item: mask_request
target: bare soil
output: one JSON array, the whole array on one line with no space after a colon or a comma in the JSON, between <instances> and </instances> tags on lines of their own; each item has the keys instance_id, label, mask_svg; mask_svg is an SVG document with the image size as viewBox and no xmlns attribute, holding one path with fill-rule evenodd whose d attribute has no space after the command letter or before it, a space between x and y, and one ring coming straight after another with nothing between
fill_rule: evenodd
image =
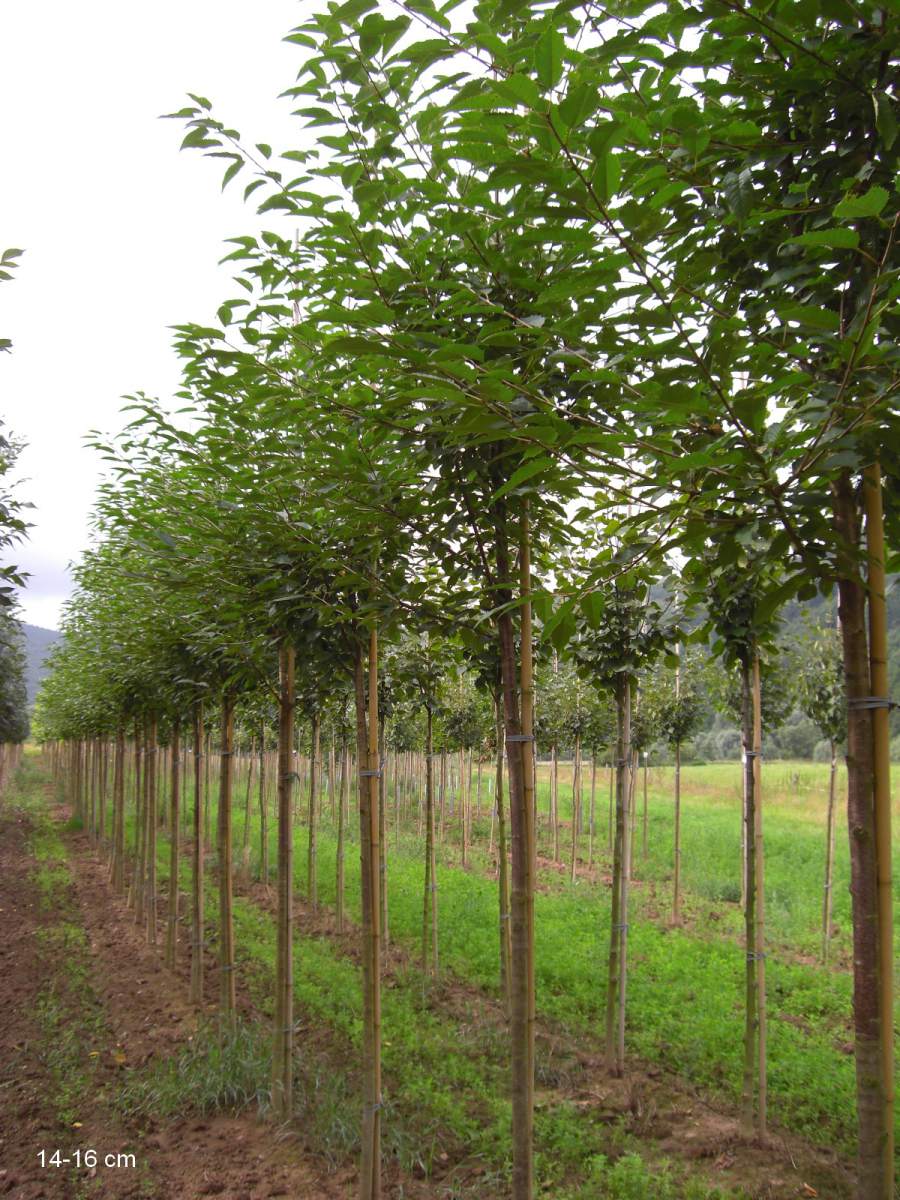
<instances>
[{"instance_id":1,"label":"bare soil","mask_svg":"<svg viewBox=\"0 0 900 1200\"><path fill-rule=\"evenodd\" d=\"M149 1200L190 1200L217 1195L229 1200L258 1200L281 1196L317 1200L335 1200L353 1195L352 1181L347 1172L329 1175L325 1165L300 1152L294 1140L250 1114L154 1122L137 1127L127 1124L99 1098L122 1071L175 1054L195 1032L198 1014L187 1004L185 983L162 970L158 951L148 946L123 903L112 896L105 872L80 836L71 836L72 902L88 936L91 983L108 1037L92 1042L94 1092L83 1097L76 1126L64 1124L54 1106L55 1083L35 1013L40 997L51 989L66 994L65 963L42 952L37 933L54 915L40 912L27 840L29 820L25 814L5 806L0 811L0 1112L0 1195L22 1200L75 1200L95 1196ZM40 1166L39 1150L71 1158L74 1150L96 1149L102 1163L108 1153L134 1152L136 1167L78 1169L73 1166ZM65 810L57 811L59 821L67 819Z\"/></svg>"}]
</instances>

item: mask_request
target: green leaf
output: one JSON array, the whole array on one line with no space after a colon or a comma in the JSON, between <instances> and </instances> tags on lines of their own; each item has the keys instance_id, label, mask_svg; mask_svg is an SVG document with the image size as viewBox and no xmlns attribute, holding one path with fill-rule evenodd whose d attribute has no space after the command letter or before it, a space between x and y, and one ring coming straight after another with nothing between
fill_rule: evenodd
<instances>
[{"instance_id":1,"label":"green leaf","mask_svg":"<svg viewBox=\"0 0 900 1200\"><path fill-rule=\"evenodd\" d=\"M828 309L812 305L789 305L778 309L779 315L785 320L795 321L812 328L831 332L835 332L839 329L840 321L838 314Z\"/></svg>"},{"instance_id":2,"label":"green leaf","mask_svg":"<svg viewBox=\"0 0 900 1200\"><path fill-rule=\"evenodd\" d=\"M852 195L846 197L835 206L834 215L840 218L848 218L869 217L878 215L884 207L888 199L888 192L883 187L875 186L861 195Z\"/></svg>"},{"instance_id":3,"label":"green leaf","mask_svg":"<svg viewBox=\"0 0 900 1200\"><path fill-rule=\"evenodd\" d=\"M890 151L896 139L897 131L897 121L894 111L892 98L884 92L878 92L873 96L876 118L876 127L883 140L886 149Z\"/></svg>"},{"instance_id":4,"label":"green leaf","mask_svg":"<svg viewBox=\"0 0 900 1200\"><path fill-rule=\"evenodd\" d=\"M563 69L563 56L565 48L565 43L563 37L555 28L547 27L539 39L535 49L535 68L538 79L543 88L547 90L554 88L562 77Z\"/></svg>"},{"instance_id":5,"label":"green leaf","mask_svg":"<svg viewBox=\"0 0 900 1200\"><path fill-rule=\"evenodd\" d=\"M509 493L534 476L546 470L551 463L550 459L544 455L526 463L517 469L506 483L501 486L494 494L495 500Z\"/></svg>"},{"instance_id":6,"label":"green leaf","mask_svg":"<svg viewBox=\"0 0 900 1200\"><path fill-rule=\"evenodd\" d=\"M579 603L589 626L597 631L603 627L604 606L602 594L596 590L582 596Z\"/></svg>"},{"instance_id":7,"label":"green leaf","mask_svg":"<svg viewBox=\"0 0 900 1200\"><path fill-rule=\"evenodd\" d=\"M496 92L508 102L520 103L529 108L535 109L539 107L541 98L535 82L527 75L514 73L503 79L497 80L494 86Z\"/></svg>"},{"instance_id":8,"label":"green leaf","mask_svg":"<svg viewBox=\"0 0 900 1200\"><path fill-rule=\"evenodd\" d=\"M734 215L740 220L745 219L751 210L753 202L753 189L750 171L746 169L739 172L729 172L722 177L722 187L727 205Z\"/></svg>"},{"instance_id":9,"label":"green leaf","mask_svg":"<svg viewBox=\"0 0 900 1200\"><path fill-rule=\"evenodd\" d=\"M221 187L223 191L228 184L238 173L244 165L243 160L239 159L235 159L228 167L224 173Z\"/></svg>"},{"instance_id":10,"label":"green leaf","mask_svg":"<svg viewBox=\"0 0 900 1200\"><path fill-rule=\"evenodd\" d=\"M619 156L607 152L597 159L595 168L592 178L592 186L603 204L610 200L615 193L621 177L621 161Z\"/></svg>"},{"instance_id":11,"label":"green leaf","mask_svg":"<svg viewBox=\"0 0 900 1200\"><path fill-rule=\"evenodd\" d=\"M859 233L854 229L843 227L832 227L832 228L810 231L786 240L785 244L793 244L844 249L856 249L859 244Z\"/></svg>"}]
</instances>

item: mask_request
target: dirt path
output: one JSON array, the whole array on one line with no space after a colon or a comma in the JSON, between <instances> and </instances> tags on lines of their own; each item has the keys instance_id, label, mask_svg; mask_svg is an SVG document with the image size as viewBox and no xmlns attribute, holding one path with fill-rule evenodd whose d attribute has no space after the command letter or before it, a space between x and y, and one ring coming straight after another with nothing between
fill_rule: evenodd
<instances>
[{"instance_id":1,"label":"dirt path","mask_svg":"<svg viewBox=\"0 0 900 1200\"><path fill-rule=\"evenodd\" d=\"M40 818L15 809L7 802L0 810L0 1112L0 1193L21 1200L86 1200L95 1196L149 1200L188 1200L219 1195L229 1200L258 1200L281 1196L317 1200L341 1200L351 1194L346 1174L329 1176L327 1168L299 1152L296 1141L249 1114L137 1122L120 1118L111 1101L129 1067L152 1065L178 1053L195 1033L198 1018L187 1004L184 982L163 972L157 951L147 947L129 912L111 896L104 871L79 835L65 835L72 852L68 864L37 864L28 844ZM36 871L50 869L57 880L51 906ZM78 1165L75 1157L96 1150L97 1166ZM69 1164L49 1165L55 1149ZM68 814L58 809L54 817L61 826Z\"/></svg>"}]
</instances>

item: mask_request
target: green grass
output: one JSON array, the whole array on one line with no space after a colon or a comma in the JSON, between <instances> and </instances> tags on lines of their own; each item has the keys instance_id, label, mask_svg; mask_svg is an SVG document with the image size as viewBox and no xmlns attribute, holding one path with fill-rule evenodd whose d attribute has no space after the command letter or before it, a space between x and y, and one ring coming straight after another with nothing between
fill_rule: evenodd
<instances>
[{"instance_id":1,"label":"green grass","mask_svg":"<svg viewBox=\"0 0 900 1200\"><path fill-rule=\"evenodd\" d=\"M685 768L684 833L687 913L719 913L705 928L672 930L662 921L646 919L647 900L639 901L630 927L629 1053L663 1064L734 1103L740 1088L744 960L739 940L740 906L712 898L727 885L739 885L740 813L739 777L735 764ZM768 967L769 1010L769 1093L771 1120L819 1142L852 1154L855 1140L855 1079L853 1059L845 1050L851 1041L851 976L795 960L814 938L820 883L814 868L824 838L818 822L824 802L817 785L828 780L825 765L800 764L799 790L794 791L792 766L767 766L763 784L771 797L767 826L767 901L771 943L791 953L770 952ZM580 880L572 887L565 876L548 872L550 889L536 897L536 965L538 1013L578 1034L600 1034L603 1015L609 920L609 889ZM498 974L496 883L479 870L464 872L443 862L438 868L441 963L462 980L494 992ZM399 850L391 833L388 870L391 936L413 949L421 936L421 898L424 879L420 846L412 836L401 835ZM655 791L650 794L651 861L646 868L638 861L637 878L650 882L659 876L653 905L666 912L667 835L671 843L671 800ZM319 898L326 905L334 902L336 840L327 825L319 833ZM839 822L836 870L836 922L848 921L847 850ZM359 917L359 852L349 847L345 863L349 914ZM306 891L306 829L295 833L295 883L301 895ZM442 857L458 862L458 848L448 840ZM659 770L654 784L665 786L667 777ZM240 805L234 813L239 827L244 817ZM484 865L484 854L475 854L472 862Z\"/></svg>"},{"instance_id":2,"label":"green grass","mask_svg":"<svg viewBox=\"0 0 900 1200\"><path fill-rule=\"evenodd\" d=\"M506 1180L510 1164L507 1042L504 1030L485 1022L477 997L462 1020L446 1017L430 1005L426 984L413 968L382 991L383 1063L385 1078L384 1149L406 1172L443 1173L448 1163L456 1167L448 1182L454 1196L454 1173L466 1174L477 1166L482 1188L486 1179ZM358 1150L359 1079L356 1073L362 1046L362 1000L360 970L325 939L297 935L295 939L295 995L297 1023L295 1073L297 1123L316 1150L337 1162ZM615 1155L617 1141L627 1150L633 1143L598 1120L595 1113L567 1103L540 1108L536 1121L537 1167L542 1186L555 1188L584 1174L584 1164L605 1154ZM234 921L239 977L245 980L260 1011L270 1013L274 977L275 931L270 915L245 898L235 898ZM174 1095L176 1073L142 1081L131 1095L162 1096ZM672 1196L706 1197L707 1192L678 1172L671 1175ZM210 888L205 899L211 942L218 914L217 899ZM167 846L159 845L160 879L167 879ZM180 865L182 887L189 881L189 864ZM644 1169L648 1182L656 1178L654 1166ZM327 1047L314 1033L327 1029ZM539 1063L539 1073L551 1074L547 1064Z\"/></svg>"},{"instance_id":3,"label":"green grass","mask_svg":"<svg viewBox=\"0 0 900 1200\"><path fill-rule=\"evenodd\" d=\"M666 910L671 804L663 771L652 778L650 798L650 859L637 865L636 909L630 932L629 1054L665 1064L713 1093L734 1102L739 1089L743 966L737 906L722 897L735 887L739 842L739 778L733 764L685 769L684 822L686 910L707 927L671 930L647 913ZM851 1155L855 1136L854 1067L845 1047L850 1040L851 984L846 972L818 968L795 960L814 940L820 882L814 869L823 840L818 784L825 779L825 767L808 767L796 791L790 774L779 782L769 766L767 819L769 918L776 952L769 959L771 1120ZM496 1048L467 1045L456 1025L423 1008L420 979L385 993L385 1064L395 1108L387 1125L405 1131L409 1146L425 1147L424 1162L433 1162L436 1130L503 1171L508 1137L505 1061L501 1038ZM609 919L608 888L581 879L572 887L564 874L545 871L536 904L538 1014L579 1036L600 1034ZM442 966L467 983L497 992L496 882L487 876L484 850L473 853L473 870L459 871L455 827L449 826L438 874ZM361 1006L358 970L322 940L298 937L297 998L302 1011L344 1040L348 1060L358 1057ZM423 875L420 845L411 834L401 834L399 848L391 830L388 874L391 936L414 950L420 936ZM240 900L236 912L236 941L263 1007L270 989L274 934L267 916ZM572 1116L562 1107L537 1123L544 1162L553 1163L555 1187L568 1157L558 1143L583 1161L594 1138L582 1131L572 1137L565 1132ZM335 837L327 824L319 834L319 894L322 904L334 903ZM346 855L347 905L351 917L359 914L359 850L351 843ZM306 889L306 829L295 832L295 883L301 895ZM235 846L241 846L244 794L239 784L235 809ZM250 859L255 871L259 840L253 803ZM413 1056L424 1065L411 1085L404 1068ZM846 866L838 827L837 890ZM602 832L604 791L598 787L597 825ZM160 871L166 874L165 847L160 845ZM409 1165L409 1155L398 1145L395 1152Z\"/></svg>"},{"instance_id":4,"label":"green grass","mask_svg":"<svg viewBox=\"0 0 900 1200\"><path fill-rule=\"evenodd\" d=\"M158 1119L185 1115L191 1113L205 1115L216 1112L234 1113L255 1105L262 1113L268 1109L271 1060L271 1032L268 1026L240 1024L234 1029L221 1029L207 1023L199 1029L185 1048L174 1058L154 1060L148 1068L129 1070L115 1098L116 1107L127 1116Z\"/></svg>"}]
</instances>

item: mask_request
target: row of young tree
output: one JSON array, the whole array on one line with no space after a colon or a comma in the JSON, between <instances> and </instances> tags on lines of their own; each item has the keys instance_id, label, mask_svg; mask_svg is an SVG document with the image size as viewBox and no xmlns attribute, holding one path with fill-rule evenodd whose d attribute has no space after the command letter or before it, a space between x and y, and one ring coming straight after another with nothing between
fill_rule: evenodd
<instances>
[{"instance_id":1,"label":"row of young tree","mask_svg":"<svg viewBox=\"0 0 900 1200\"><path fill-rule=\"evenodd\" d=\"M98 508L99 542L85 559L43 711L47 736L67 741L76 770L85 739L116 737L115 804L121 806L125 732L140 722L149 777L161 722L199 747L202 711L218 713L221 1009L234 1013L230 826L235 707L263 686L278 703L278 958L273 1081L278 1111L290 1111L292 737L298 710L315 715L342 686L350 689L359 792L364 997L363 1200L380 1194L383 731L382 647L398 653L424 716L426 890L434 880L434 717L450 644L495 705L508 800L509 940L501 938L509 992L514 1200L533 1196L536 651L572 664L586 690L607 692L615 717L615 857L607 1010L611 1066L621 1069L624 1046L633 752L641 711L634 683L662 655L674 670L687 612L704 613L695 632L738 678L744 759L746 936L745 1115L765 1134L765 951L760 769L765 661L773 653L778 612L787 601L838 592L850 834L860 1198L889 1197L893 1178L892 929L884 526L895 546L897 446L896 85L897 14L881 4L700 3L518 4L487 0L473 9L403 0L388 15L372 0L350 0L317 13L287 37L302 57L289 96L306 130L297 149L245 144L201 96L180 112L187 145L226 162L223 185L241 173L277 228L232 240L236 290L212 324L177 327L184 372L178 414L139 394L125 435L102 446L112 465ZM149 871L155 826L151 805L144 822ZM650 589L674 571L669 604Z\"/></svg>"}]
</instances>

